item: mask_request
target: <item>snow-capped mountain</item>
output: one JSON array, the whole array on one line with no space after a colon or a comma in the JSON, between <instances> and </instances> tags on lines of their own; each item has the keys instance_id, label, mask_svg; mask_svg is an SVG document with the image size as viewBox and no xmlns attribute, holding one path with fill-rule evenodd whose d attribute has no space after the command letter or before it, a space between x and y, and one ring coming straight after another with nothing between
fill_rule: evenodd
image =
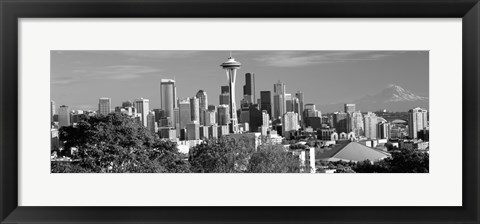
<instances>
[{"instance_id":1,"label":"snow-capped mountain","mask_svg":"<svg viewBox=\"0 0 480 224\"><path fill-rule=\"evenodd\" d=\"M372 96L368 95L361 98L352 102L344 102L347 103L356 103L356 109L364 112L369 111L376 111L385 109L389 111L400 112L404 112L410 109L417 107L428 109L428 97L419 96L406 89L403 88L397 85L393 84L389 85L378 93ZM343 103L337 103L335 104L321 105L319 109L323 112L343 111Z\"/></svg>"}]
</instances>

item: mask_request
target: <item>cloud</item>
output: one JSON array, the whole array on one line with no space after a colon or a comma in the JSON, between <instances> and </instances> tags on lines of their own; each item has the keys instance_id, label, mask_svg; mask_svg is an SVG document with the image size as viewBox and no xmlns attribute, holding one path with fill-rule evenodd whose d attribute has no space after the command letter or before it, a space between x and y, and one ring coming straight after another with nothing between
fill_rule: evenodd
<instances>
[{"instance_id":1,"label":"cloud","mask_svg":"<svg viewBox=\"0 0 480 224\"><path fill-rule=\"evenodd\" d=\"M75 68L63 74L67 76L56 77L52 73L52 77L51 85L65 85L84 81L94 79L124 80L140 78L151 75L157 75L163 70L149 66L135 65L111 65L107 66L91 67L79 68Z\"/></svg>"},{"instance_id":2,"label":"cloud","mask_svg":"<svg viewBox=\"0 0 480 224\"><path fill-rule=\"evenodd\" d=\"M404 53L403 51L301 51L303 52L295 51L280 51L278 52L274 52L254 59L254 60L265 63L267 66L280 67L295 67L312 65L316 64L337 63L341 63L351 61L370 61L377 60L394 55Z\"/></svg>"}]
</instances>

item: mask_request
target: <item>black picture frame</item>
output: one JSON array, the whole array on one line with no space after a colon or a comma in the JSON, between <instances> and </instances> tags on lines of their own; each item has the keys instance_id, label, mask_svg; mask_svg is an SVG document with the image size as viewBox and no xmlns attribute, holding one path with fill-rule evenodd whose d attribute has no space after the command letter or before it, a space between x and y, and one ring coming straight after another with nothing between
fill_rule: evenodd
<instances>
[{"instance_id":1,"label":"black picture frame","mask_svg":"<svg viewBox=\"0 0 480 224\"><path fill-rule=\"evenodd\" d=\"M140 1L130 0L109 1L105 0L0 0L1 30L0 125L0 223L480 223L479 188L479 122L478 117L480 57L480 5L477 0L306 0L144 0ZM18 126L18 22L18 18L75 18L77 17L93 18L166 17L207 17L216 18L235 17L258 18L332 17L365 18L463 18L462 30L463 34L463 82L463 141L462 145L463 155L463 206L459 207L22 207L18 206L18 158L17 154Z\"/></svg>"}]
</instances>

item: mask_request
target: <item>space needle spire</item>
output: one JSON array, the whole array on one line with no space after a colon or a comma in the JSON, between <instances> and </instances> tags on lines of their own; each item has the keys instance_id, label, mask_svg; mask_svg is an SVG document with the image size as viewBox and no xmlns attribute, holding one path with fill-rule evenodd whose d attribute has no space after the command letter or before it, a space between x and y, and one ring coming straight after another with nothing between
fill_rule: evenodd
<instances>
[{"instance_id":1,"label":"space needle spire","mask_svg":"<svg viewBox=\"0 0 480 224\"><path fill-rule=\"evenodd\" d=\"M241 65L242 64L238 62L232 57L232 53L230 51L230 56L227 61L221 64L220 66L224 69L225 69L227 77L227 80L229 84L229 106L230 124L229 129L230 133L238 133L238 122L236 110L235 88L236 73L237 69L240 69Z\"/></svg>"}]
</instances>

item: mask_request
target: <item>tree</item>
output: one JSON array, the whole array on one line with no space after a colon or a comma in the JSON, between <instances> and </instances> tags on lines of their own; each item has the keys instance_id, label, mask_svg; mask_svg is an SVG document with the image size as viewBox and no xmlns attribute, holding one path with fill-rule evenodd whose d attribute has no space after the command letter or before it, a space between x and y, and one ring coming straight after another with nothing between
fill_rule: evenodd
<instances>
[{"instance_id":1,"label":"tree","mask_svg":"<svg viewBox=\"0 0 480 224\"><path fill-rule=\"evenodd\" d=\"M134 120L125 115L119 114L109 114L89 117L84 120L79 122L76 126L71 126L60 129L60 140L64 142L65 150L68 151L75 149L71 155L72 160L71 164L56 164L52 162L52 172L68 172L72 171L97 172L115 172L119 173L132 172L141 173L164 172L189 172L189 167L188 163L176 149L176 144L168 141L160 140L157 136L153 135L145 128Z\"/></svg>"},{"instance_id":2,"label":"tree","mask_svg":"<svg viewBox=\"0 0 480 224\"><path fill-rule=\"evenodd\" d=\"M253 153L248 164L247 172L254 173L296 173L300 172L300 161L298 157L292 154L292 152L287 151L280 145L263 145L259 147L258 152Z\"/></svg>"},{"instance_id":3,"label":"tree","mask_svg":"<svg viewBox=\"0 0 480 224\"><path fill-rule=\"evenodd\" d=\"M228 173L245 172L248 162L252 153L255 149L254 144L253 147L249 140L245 139L236 140L229 137L221 137L223 138L206 140L205 142L192 148L189 153L189 161L191 165L191 171L199 173Z\"/></svg>"},{"instance_id":4,"label":"tree","mask_svg":"<svg viewBox=\"0 0 480 224\"><path fill-rule=\"evenodd\" d=\"M353 168L354 171L362 173L429 173L429 154L425 152L420 151L411 149L402 149L391 152L392 157L379 161L373 162L373 163L367 160L362 162L357 163Z\"/></svg>"}]
</instances>

